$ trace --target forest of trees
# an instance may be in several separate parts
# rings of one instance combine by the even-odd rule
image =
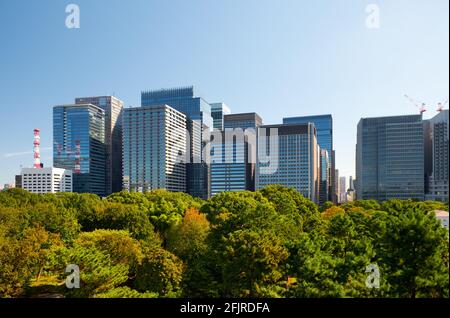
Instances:
[[[448,210],[446,205],[440,203],[391,200],[380,204],[375,201],[357,201],[337,206],[327,203],[320,207],[292,189],[274,185],[255,192],[233,192],[218,194],[206,202],[182,193],[173,193],[161,190],[144,193],[116,193],[103,200],[94,195],[69,193],[37,195],[16,188],[0,193],[0,297],[89,297],[104,298],[245,297],[449,297],[449,234],[432,212],[437,209]],[[80,268],[80,288],[67,288],[65,282],[68,275],[66,268],[71,263]],[[379,269],[379,288],[367,288],[366,283],[368,275],[365,268],[374,263]]]

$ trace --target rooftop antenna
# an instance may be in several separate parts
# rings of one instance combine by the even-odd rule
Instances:
[[[38,128],[34,129],[34,143],[33,141],[34,149],[33,151],[34,155],[34,168],[38,169],[41,168],[40,155],[40,129],[36,129]]]
[[[437,112],[441,112],[445,109],[444,108],[448,102],[448,100],[447,100],[443,102],[439,102],[437,106],[438,106],[437,111]]]
[[[421,103],[421,105],[420,105],[413,99],[407,95],[405,94],[404,96],[413,104],[419,109],[420,113],[421,114],[422,114],[427,111],[426,107],[426,103]]]

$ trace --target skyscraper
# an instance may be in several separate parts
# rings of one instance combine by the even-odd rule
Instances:
[[[319,174],[319,204],[321,205],[327,201],[329,200],[329,194],[330,184],[329,186],[330,178],[329,174],[330,172],[330,162],[328,152],[326,149],[320,149]]]
[[[261,117],[255,113],[225,115],[224,120],[225,131],[221,132],[214,132],[211,148],[214,153],[211,154],[211,194],[214,195],[220,192],[227,191],[242,191],[246,190],[255,191],[256,142],[256,130],[262,123]]]
[[[306,197],[318,203],[317,195],[319,158],[316,129],[312,123],[307,124],[279,125],[267,125],[261,126],[258,130],[258,155],[256,171],[256,188],[259,189],[267,185],[274,184],[279,184],[296,189]]]
[[[75,98],[75,104],[92,104],[99,107],[105,111],[105,134],[106,156],[106,162],[105,166],[106,170],[106,191],[107,195],[122,190],[122,118],[123,102],[114,96],[101,96],[97,97],[91,97]]]
[[[328,200],[335,202],[334,201],[334,196],[335,192],[334,185],[335,175],[334,177],[335,167],[335,152],[333,146],[333,122],[332,115],[327,114],[325,115],[305,116],[284,118],[283,121],[284,124],[303,124],[312,123],[315,125],[317,132],[317,141],[321,149],[327,150],[329,157],[330,164],[329,181],[330,188],[328,192],[329,194]]]
[[[224,116],[230,114],[231,112],[227,105],[223,103],[211,103],[211,115],[213,119],[213,126],[214,130],[223,130],[224,128]]]
[[[338,203],[339,201],[340,194],[339,179],[340,178],[339,174],[339,170],[337,169],[335,169],[335,175],[334,173],[335,178],[334,183],[335,194],[335,198],[334,202]]]
[[[187,163],[187,192],[193,196],[205,199],[209,197],[210,172],[208,164],[204,160],[205,154],[203,153],[204,145],[209,141],[210,133],[213,129],[213,120],[211,116],[211,106],[202,97],[198,97],[195,92],[193,87],[186,87],[184,88],[165,89],[159,90],[142,92],[141,97],[141,103],[143,107],[148,106],[150,107],[165,104],[186,115],[187,127],[189,135],[189,163]]]
[[[343,176],[339,178],[339,203],[345,203],[346,201],[347,188],[346,183],[346,178],[347,177]]]
[[[358,199],[374,199],[380,201],[388,200],[394,198],[407,199],[411,198],[424,200],[424,132],[421,115],[406,115],[400,116],[369,118],[363,118],[359,121],[357,133],[356,158],[356,194]]]
[[[180,112],[167,105],[154,106],[148,107],[125,108],[123,120],[123,179],[124,189],[129,191],[142,192],[158,189],[164,189],[177,192],[186,192],[186,169],[185,165],[186,159],[186,116]]]
[[[429,127],[428,134],[425,138],[425,142],[429,144],[429,147],[426,147],[427,151],[426,156],[430,158],[431,172],[430,176],[428,180],[426,197],[431,200],[448,201],[449,195],[449,171],[448,167],[449,153],[449,110],[444,110],[427,122]]]
[[[73,171],[73,191],[83,193],[93,193],[103,197],[107,195],[106,176],[105,162],[106,158],[105,131],[105,111],[99,107],[91,104],[62,105],[53,107],[53,157],[54,167],[61,168]]]

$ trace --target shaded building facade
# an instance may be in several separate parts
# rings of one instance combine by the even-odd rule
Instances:
[[[92,104],[104,110],[105,114],[105,135],[106,157],[105,167],[106,171],[106,194],[108,195],[122,190],[122,114],[124,103],[119,99],[113,96],[100,96],[96,97],[84,97],[75,99],[75,104]]]
[[[294,117],[288,117],[283,119],[283,124],[302,124],[313,123],[317,131],[317,141],[321,149],[325,149],[328,153],[330,170],[328,174],[330,180],[328,181],[329,187],[327,190],[327,194],[328,200],[335,202],[335,195],[336,191],[335,186],[335,153],[333,143],[333,122],[332,115],[327,114],[325,115],[304,116]],[[322,192],[326,189],[322,189]]]
[[[369,118],[363,118],[358,122],[356,153],[356,193],[357,199],[372,199],[383,201],[395,198],[424,200],[424,131],[421,115],[398,116]]]
[[[272,184],[278,184],[293,188],[300,192],[304,196],[317,203],[318,186],[319,148],[317,142],[317,134],[315,126],[311,123],[305,124],[275,125],[265,125],[258,128],[258,156],[256,170],[256,190]]]

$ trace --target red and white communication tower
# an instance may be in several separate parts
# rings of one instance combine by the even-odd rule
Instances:
[[[73,173],[78,174],[81,172],[81,150],[80,141],[78,140],[74,143],[76,143],[75,156],[75,165]]]
[[[40,130],[38,129],[34,129],[34,168],[41,168],[40,153]]]

